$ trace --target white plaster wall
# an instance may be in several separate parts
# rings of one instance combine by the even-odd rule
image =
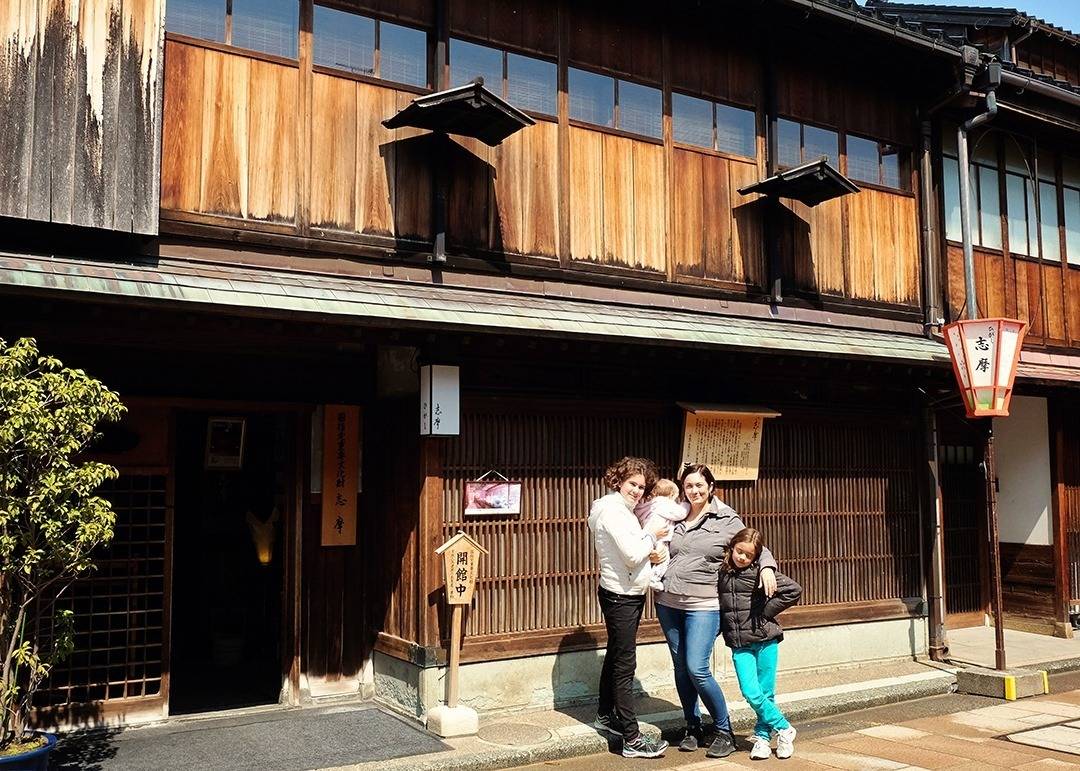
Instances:
[[[579,651],[507,660],[464,664],[461,668],[459,690],[460,702],[481,712],[546,709],[596,701],[603,651]],[[913,658],[927,653],[927,619],[917,618],[789,630],[780,649],[780,671],[833,668],[862,662]],[[414,707],[416,715],[439,703],[445,691],[445,668],[423,670],[420,676],[413,666],[376,654],[375,673],[376,691],[383,700],[392,700],[412,713],[411,698],[422,701]],[[673,689],[673,675],[669,652],[665,643],[638,645],[636,685],[640,692],[655,694]],[[719,679],[735,682],[729,651],[719,637],[713,656],[713,671]]]
[[[1046,398],[1013,396],[1009,418],[994,418],[996,469],[1000,487],[998,498],[999,540],[1003,542],[1036,545],[1052,545],[1051,482],[1047,402]]]

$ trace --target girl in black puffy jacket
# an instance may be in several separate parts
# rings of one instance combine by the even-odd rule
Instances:
[[[763,550],[762,535],[754,528],[744,528],[733,537],[727,550],[719,579],[719,593],[721,613],[721,629],[727,646],[732,649],[733,661],[742,695],[758,716],[751,759],[768,759],[771,754],[771,733],[777,733],[777,758],[789,758],[793,755],[796,732],[775,704],[775,680],[779,642],[783,639],[783,631],[775,617],[798,601],[803,591],[796,581],[776,572],[777,590],[770,599],[759,586],[759,570],[758,559]]]

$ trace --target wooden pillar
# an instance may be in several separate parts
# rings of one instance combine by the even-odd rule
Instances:
[[[297,114],[299,119],[297,132],[296,221],[299,232],[305,235],[310,232],[311,174],[313,82],[313,0],[300,0],[300,12],[298,53],[299,69]]]
[[[443,483],[442,448],[443,439],[436,437],[422,437],[419,443],[420,483],[418,528],[416,541],[418,550],[417,559],[418,612],[417,641],[424,648],[440,647],[440,621],[442,574],[441,560],[435,552],[442,542],[442,527],[443,517],[442,494]]]

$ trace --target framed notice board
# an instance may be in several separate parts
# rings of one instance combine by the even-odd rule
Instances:
[[[778,417],[780,413],[766,408],[724,405],[679,404],[684,410],[684,421],[681,459],[683,464],[703,464],[708,466],[717,480],[754,480],[758,479],[761,442],[766,418]]]

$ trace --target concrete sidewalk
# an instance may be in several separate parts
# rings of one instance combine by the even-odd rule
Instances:
[[[518,713],[483,719],[478,736],[444,740],[450,751],[339,767],[337,771],[427,771],[498,769],[608,751],[610,740],[590,726],[595,714],[594,705],[556,710]],[[880,705],[952,692],[955,685],[955,671],[927,663],[910,661],[873,664],[823,671],[780,674],[777,701],[794,722]],[[684,722],[674,691],[640,697],[638,704],[639,718],[646,733],[680,732]],[[751,708],[742,700],[734,680],[721,681],[736,730],[751,728],[755,719]]]
[[[1005,650],[1008,666],[1041,669],[1053,672],[1080,668],[1080,636],[1066,639],[1008,629],[1004,629]],[[995,642],[995,631],[993,627],[984,626],[950,630],[948,634],[949,660],[958,665],[973,665],[988,668],[994,668]]]

